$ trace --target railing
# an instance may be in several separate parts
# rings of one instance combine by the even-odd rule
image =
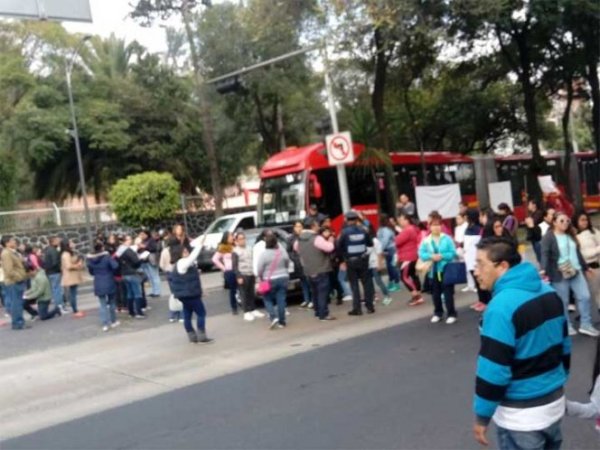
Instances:
[[[35,209],[6,211],[0,211],[0,233],[12,232],[76,225],[85,223],[85,210],[81,207],[59,207],[52,203],[52,207]],[[101,223],[114,221],[115,219],[109,204],[100,204],[89,207],[91,223]]]

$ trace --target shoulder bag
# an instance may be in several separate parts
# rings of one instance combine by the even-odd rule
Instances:
[[[265,295],[270,292],[271,288],[271,284],[270,279],[272,275],[276,265],[280,257],[281,253],[279,247],[276,252],[275,256],[269,268],[268,274],[266,278],[260,281],[258,285],[257,292],[260,295]]]

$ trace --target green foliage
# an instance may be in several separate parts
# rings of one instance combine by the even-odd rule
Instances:
[[[130,176],[117,182],[111,189],[109,196],[114,211],[120,222],[133,227],[154,224],[158,221],[172,217],[179,207],[179,184],[170,173],[145,172],[140,174]]]

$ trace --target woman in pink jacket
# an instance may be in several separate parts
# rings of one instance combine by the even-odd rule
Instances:
[[[418,256],[418,250],[421,239],[421,233],[417,226],[411,221],[413,220],[407,213],[401,213],[399,217],[399,224],[401,228],[401,232],[395,237],[398,264],[402,282],[411,293],[412,298],[408,305],[415,306],[424,303],[421,293],[421,284],[415,269]]]
[[[223,272],[225,289],[229,289],[229,297],[232,314],[237,316],[238,312],[238,307],[236,298],[237,286],[237,279],[233,268],[232,257],[234,246],[234,238],[233,233],[226,231],[223,235],[222,239],[212,259],[213,264]]]

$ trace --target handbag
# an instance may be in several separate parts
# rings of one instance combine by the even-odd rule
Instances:
[[[565,280],[571,279],[572,278],[576,276],[578,272],[573,266],[570,261],[566,261],[558,265],[558,268],[562,275]]]
[[[464,262],[451,262],[446,264],[443,274],[442,283],[445,286],[447,286],[459,284],[463,284],[467,282],[466,266]]]
[[[280,257],[281,253],[279,247],[276,252],[275,257],[270,265],[267,277],[259,282],[257,289],[257,293],[262,296],[265,295],[271,291],[271,285],[270,278]]]
[[[433,260],[429,260],[425,261],[420,258],[416,261],[415,269],[419,274],[423,275],[429,272],[433,264]]]
[[[183,305],[179,300],[175,298],[173,294],[171,294],[168,301],[168,307],[170,311],[175,312],[182,311],[183,309]]]

